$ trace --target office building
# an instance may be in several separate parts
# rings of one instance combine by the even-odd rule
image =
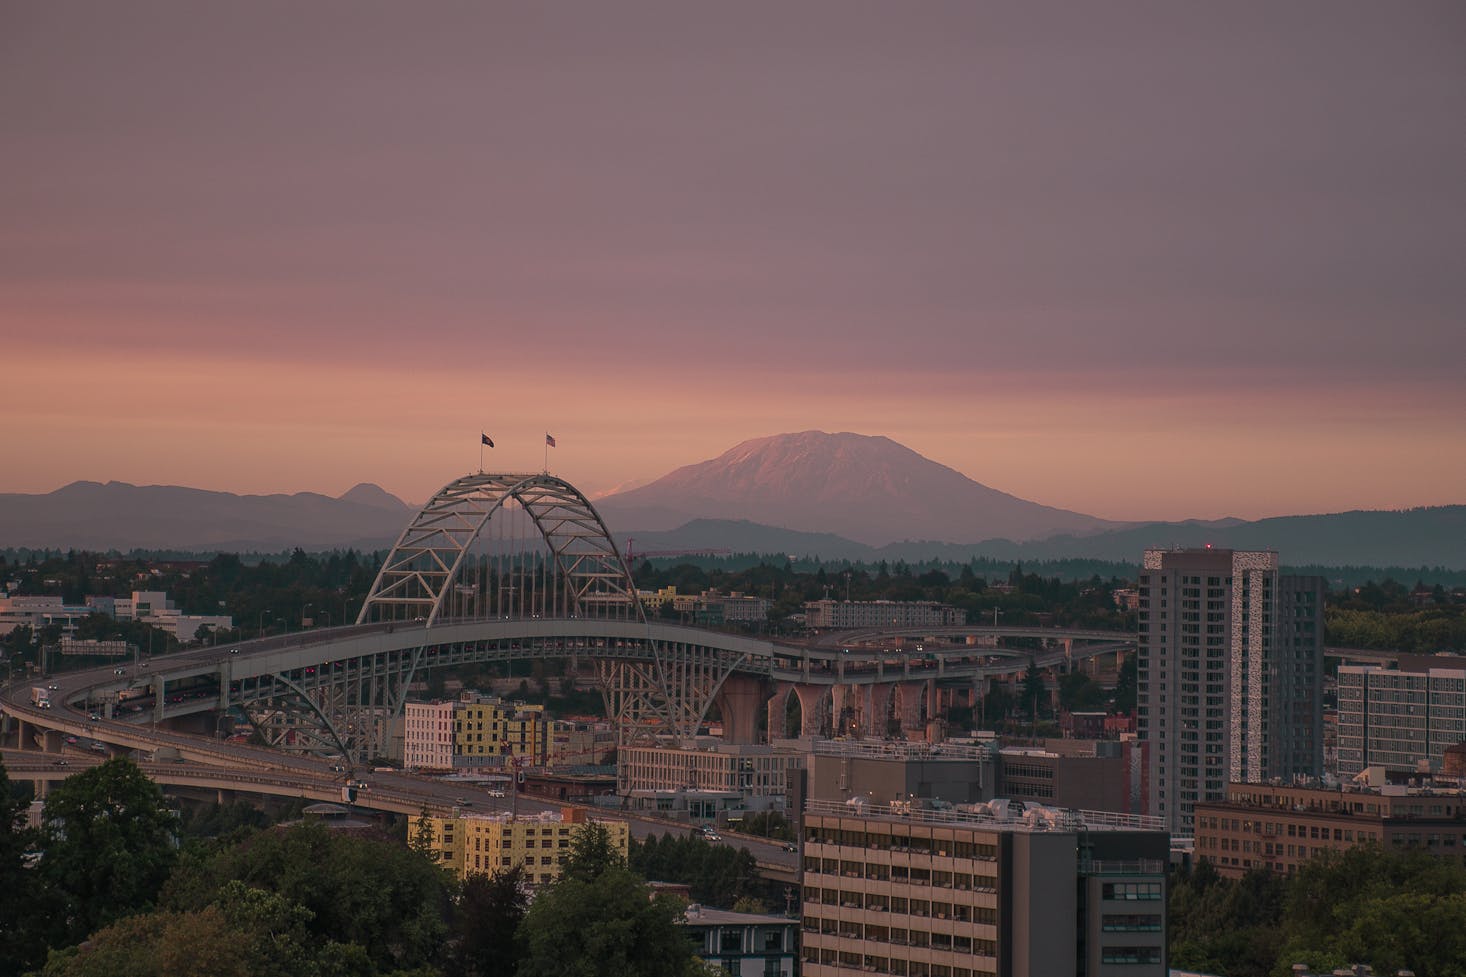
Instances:
[[[1207,858],[1223,875],[1238,879],[1250,869],[1262,869],[1292,875],[1304,862],[1326,850],[1341,850],[1365,843],[1389,849],[1419,849],[1437,856],[1455,859],[1466,857],[1466,794],[1458,789],[1388,784],[1379,776],[1373,785],[1328,788],[1259,784],[1230,784],[1225,800],[1200,802],[1196,807],[1195,855]]]
[[[686,910],[682,923],[693,939],[693,952],[712,965],[721,967],[734,977],[793,977],[797,973],[799,921],[785,917],[728,911],[692,904]]]
[[[537,885],[549,883],[558,878],[576,835],[592,823],[607,830],[613,849],[625,859],[629,849],[629,825],[626,821],[589,819],[584,810],[566,807],[559,812],[545,812],[537,815],[483,814],[462,813],[452,818],[429,817],[425,824],[432,834],[427,848],[439,863],[453,870],[460,879],[476,873],[491,874],[519,866],[524,866],[527,882]],[[415,818],[408,827],[413,837],[420,826]]]
[[[1374,765],[1396,770],[1441,770],[1447,749],[1466,740],[1466,657],[1401,655],[1395,670],[1369,666],[1340,666],[1338,673],[1338,775],[1345,780]]]
[[[808,798],[834,802],[855,801],[885,804],[915,799],[953,804],[975,803],[993,799],[997,780],[994,748],[990,745],[974,745],[868,740],[832,740],[816,739],[809,743],[805,764]]]
[[[1323,578],[1279,575],[1277,553],[1207,549],[1191,550],[1146,550],[1140,577],[1138,680],[1138,733],[1150,746],[1149,811],[1163,818],[1174,834],[1190,835],[1195,803],[1224,797],[1227,783],[1320,775],[1322,771],[1322,714],[1320,702],[1324,588]]]
[[[966,612],[958,608],[929,601],[839,601],[825,599],[804,603],[805,624],[809,629],[906,628],[959,626],[966,623]]]
[[[618,790],[629,810],[683,814],[695,820],[726,819],[727,815],[784,809],[788,768],[799,759],[789,752],[765,745],[731,744],[709,737],[699,737],[688,749],[671,746],[622,746],[617,753]]]
[[[1147,815],[1146,768],[1145,762],[1147,745],[1134,739],[1122,741],[1048,739],[1040,746],[1007,746],[997,751],[997,796],[1016,802],[1031,802],[1064,808],[1078,808]]]
[[[803,822],[802,881],[802,973],[807,977],[841,977],[863,973],[923,977],[1072,977],[1076,975],[1162,977],[1166,974],[1165,896],[1169,838],[1156,819],[1035,808],[1019,815],[1003,801],[942,811],[921,810],[909,804],[871,805],[810,800]]]

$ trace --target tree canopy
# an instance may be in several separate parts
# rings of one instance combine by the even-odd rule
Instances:
[[[44,856],[39,864],[42,878],[64,900],[64,924],[72,938],[79,939],[98,927],[151,906],[176,862],[177,817],[166,803],[160,788],[127,759],[115,758],[64,780],[45,800]]]

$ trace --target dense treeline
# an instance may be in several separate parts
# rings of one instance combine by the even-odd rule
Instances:
[[[701,838],[685,834],[677,835],[669,832],[660,837],[650,836],[644,841],[632,840],[628,859],[632,870],[651,880],[689,885],[694,902],[727,909],[755,902],[765,906],[783,902],[782,887],[765,880],[758,874],[756,860],[746,848],[736,850],[730,846],[712,844]]]
[[[219,837],[186,839],[179,848],[178,820],[156,785],[120,757],[67,779],[46,798],[42,831],[24,828],[23,799],[14,795],[0,766],[0,974],[42,977],[501,977],[711,977],[678,925],[683,904],[664,896],[649,900],[644,881],[611,846],[608,833],[594,825],[576,836],[562,880],[542,889],[531,907],[518,871],[460,881],[423,853],[375,831],[335,831],[313,821],[263,829],[247,825]],[[215,828],[254,820],[231,808],[216,808],[206,820]],[[725,867],[739,892],[744,863],[736,858]]]
[[[769,620],[753,626],[758,630],[793,631],[792,618],[806,602],[828,597],[840,600],[932,600],[964,609],[970,621],[1133,630],[1136,618],[1115,605],[1113,590],[1135,585],[1131,575],[1071,577],[1046,564],[1044,576],[1021,567],[976,560],[966,564],[883,562],[870,565],[765,559],[754,562],[690,558],[680,562],[640,560],[633,570],[639,587],[650,590],[674,585],[682,595],[710,590],[756,594],[774,601]],[[270,559],[221,554],[205,562],[183,562],[85,553],[0,555],[0,581],[15,585],[17,594],[57,594],[70,603],[79,603],[89,594],[124,596],[136,589],[165,590],[186,614],[230,614],[236,627],[209,640],[226,641],[353,620],[376,574],[381,555],[350,551],[314,554],[297,551]],[[1388,577],[1331,592],[1326,613],[1326,643],[1332,646],[1423,652],[1466,649],[1466,593],[1418,582],[1413,588]],[[170,651],[178,645],[167,632],[97,614],[80,622],[78,637],[125,640],[146,651]],[[36,632],[21,627],[0,638],[0,653],[34,662],[39,648],[60,638],[59,625]],[[678,612],[668,603],[661,612],[673,618]]]
[[[1306,863],[1295,876],[1285,878],[1258,870],[1236,880],[1224,879],[1204,860],[1193,871],[1172,877],[1168,917],[1172,967],[1234,977],[1289,977],[1293,964],[1304,963],[1314,972],[1326,972],[1360,963],[1372,965],[1375,973],[1391,974],[1405,968],[1430,977],[1466,977],[1466,868],[1454,859],[1439,858],[1420,851],[1386,851],[1369,845],[1338,852],[1325,852]]]

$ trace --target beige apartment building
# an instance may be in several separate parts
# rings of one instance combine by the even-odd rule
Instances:
[[[1278,874],[1293,874],[1305,861],[1327,850],[1339,851],[1365,843],[1392,849],[1419,849],[1442,858],[1466,858],[1466,796],[1460,789],[1424,788],[1390,785],[1371,788],[1322,788],[1230,783],[1225,800],[1199,803],[1196,808],[1195,856],[1207,858],[1222,875],[1238,879],[1250,869],[1266,869]]]
[[[476,873],[492,874],[518,866],[524,866],[528,882],[538,885],[549,883],[558,878],[575,836],[592,823],[607,829],[613,848],[625,859],[629,849],[629,825],[625,821],[588,819],[585,810],[567,807],[560,811],[517,817],[507,814],[464,814],[451,818],[428,818],[427,823],[433,835],[429,848],[440,864],[452,869],[460,879]],[[418,829],[415,820],[409,828],[410,834]]]
[[[626,746],[619,749],[617,767],[618,791],[631,809],[668,812],[688,811],[693,818],[710,819],[729,811],[783,810],[789,768],[801,762],[801,757],[765,745],[727,744],[713,738],[701,738],[689,749],[666,746]]]
[[[906,804],[870,805],[811,800],[803,822],[802,974],[806,977],[844,977],[869,974],[926,977],[1161,977],[1166,974],[1165,896],[1169,838],[1157,819],[1048,809],[1019,813],[1002,801],[941,811],[915,809]]]

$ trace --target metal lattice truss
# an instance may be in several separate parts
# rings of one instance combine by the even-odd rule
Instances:
[[[461,477],[443,488],[414,516],[387,557],[357,620],[362,624],[375,620],[424,620],[428,629],[446,618],[445,609],[456,584],[460,584],[467,555],[495,518],[514,505],[527,512],[554,565],[557,592],[537,608],[518,605],[517,613],[526,617],[533,608],[550,617],[598,617],[647,622],[632,577],[602,519],[583,495],[569,483],[549,474],[477,474]],[[649,628],[644,647],[651,655],[598,661],[597,672],[609,713],[622,741],[668,732],[684,737],[695,735],[720,686],[741,660],[740,655],[688,645],[669,646],[652,639]]]
[[[429,627],[438,621],[471,547],[494,518],[512,502],[526,510],[552,558],[561,590],[548,606],[569,615],[644,617],[628,570],[602,520],[586,498],[566,481],[548,474],[477,474],[466,475],[445,486],[416,514],[392,548],[359,614],[358,623],[380,620],[425,619]]]
[[[253,725],[269,745],[284,750],[345,757],[357,764],[386,755],[392,719],[401,715],[406,693],[425,651],[420,647],[244,679],[234,697]]]
[[[651,658],[644,660],[597,660],[597,671],[608,713],[618,733],[618,741],[623,744],[667,733],[683,739],[695,736],[719,690],[730,674],[746,661],[747,656],[726,650],[688,644],[673,644],[651,641]]]

